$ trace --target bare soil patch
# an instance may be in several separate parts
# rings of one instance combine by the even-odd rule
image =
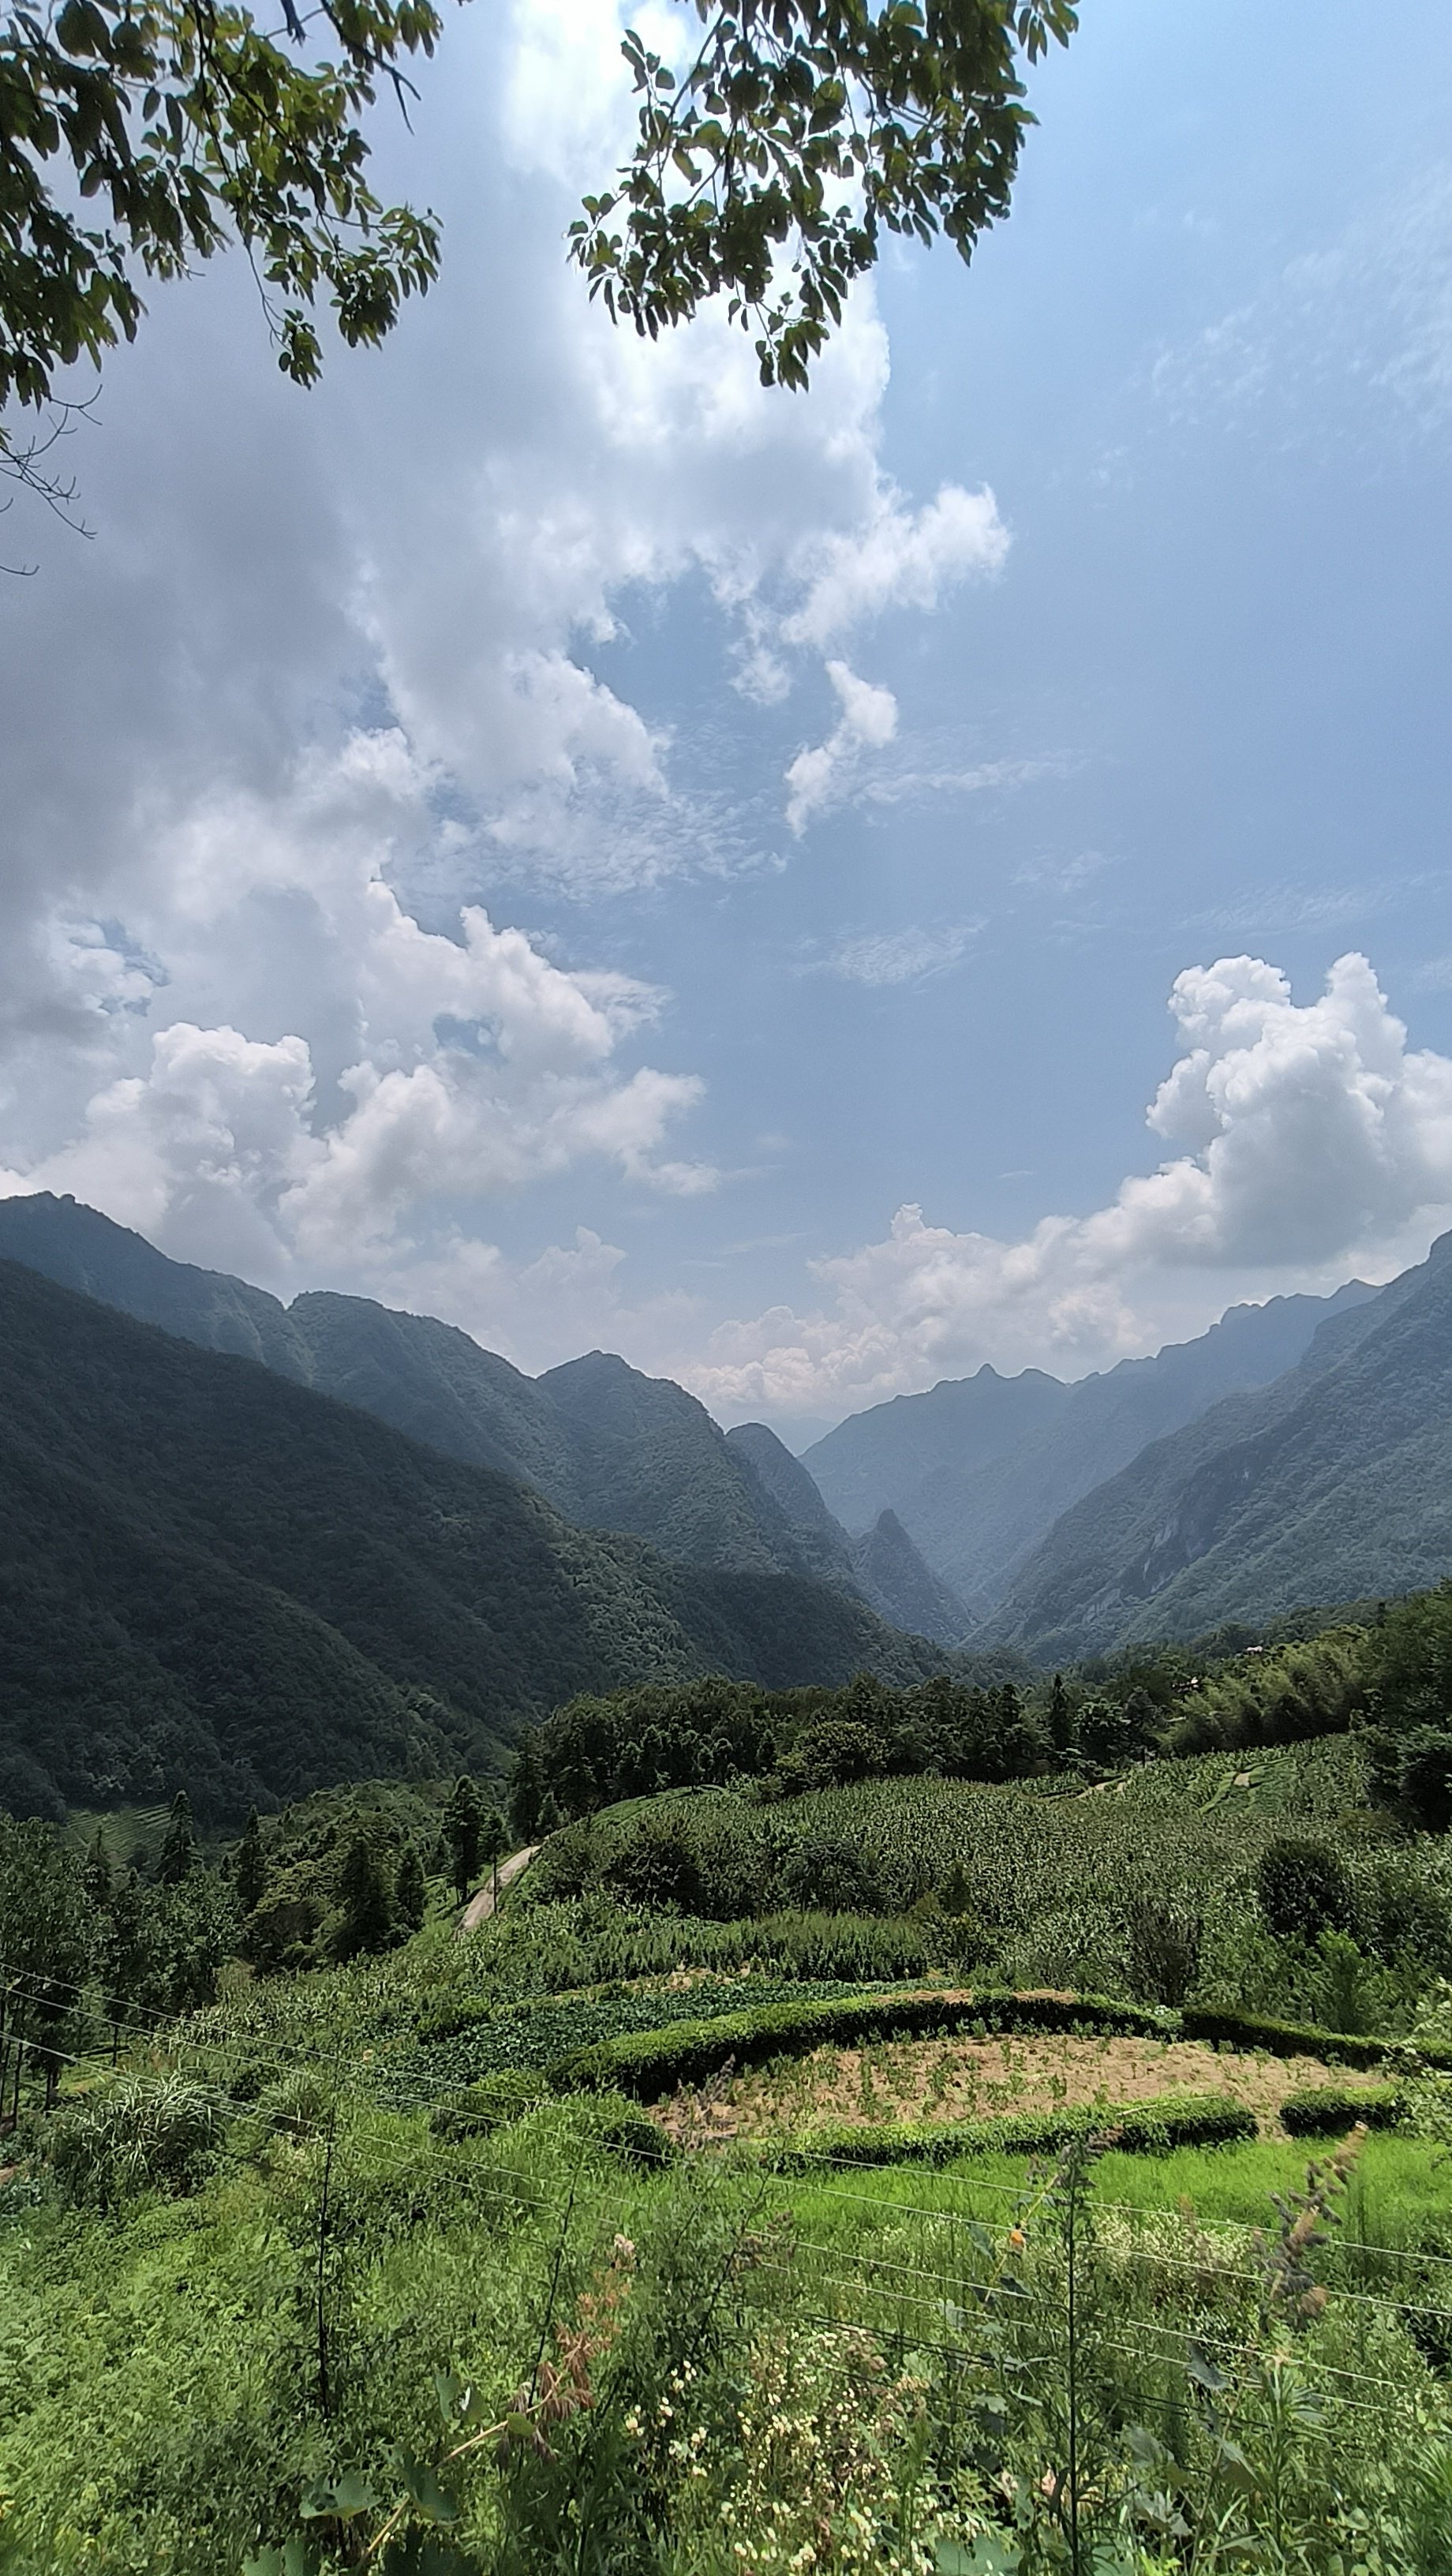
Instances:
[[[1116,2036],[1035,2033],[886,2041],[854,2048],[823,2047],[793,2062],[751,2070],[699,2093],[685,2089],[652,2114],[675,2137],[775,2135],[824,2122],[866,2127],[890,2122],[971,2121],[1071,2108],[1124,2104],[1172,2095],[1223,2095],[1252,2109],[1264,2133],[1279,2134],[1278,2107],[1291,2092],[1318,2085],[1365,2087],[1379,2082],[1378,2075],[1333,2067],[1310,2055],[1282,2059],[1261,2054],[1220,2052],[1205,2043]]]

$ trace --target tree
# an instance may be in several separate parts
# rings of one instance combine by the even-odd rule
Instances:
[[[200,1859],[187,1792],[179,1790],[173,1800],[155,1868],[155,1879],[160,1886],[175,1887],[199,1865]]]
[[[1049,1737],[1055,1752],[1061,1755],[1071,1755],[1076,1748],[1076,1727],[1073,1709],[1061,1674],[1056,1673],[1053,1678],[1047,1721]]]
[[[235,1856],[235,1887],[238,1906],[244,1914],[251,1914],[262,1901],[267,1882],[267,1867],[262,1845],[258,1813],[254,1806],[250,1813]]]
[[[226,0],[64,0],[57,10],[13,6],[0,36],[0,403],[42,408],[52,400],[57,372],[136,336],[146,279],[179,277],[235,239],[249,254],[284,371],[303,386],[316,380],[322,358],[312,308],[325,295],[348,344],[377,343],[394,324],[403,297],[426,288],[438,270],[437,226],[405,205],[385,209],[368,189],[362,119],[383,82],[405,97],[404,58],[432,51],[442,23],[429,0],[326,0],[303,18],[292,0],[280,0],[287,44]],[[0,458],[47,490],[35,447],[19,448],[0,430]]]
[[[632,32],[623,44],[640,103],[635,149],[614,190],[588,198],[572,233],[572,254],[608,310],[653,337],[723,293],[732,319],[759,333],[754,345],[763,382],[799,387],[841,313],[849,285],[876,262],[883,230],[928,241],[944,231],[967,259],[981,231],[1005,215],[1027,125],[1022,71],[1076,29],[1075,0],[941,0],[932,8],[884,4],[875,11],[831,0],[694,0],[705,31],[684,71],[672,70]]]
[[[420,1929],[425,1919],[427,1900],[426,1880],[422,1861],[415,1843],[411,1839],[406,1845],[398,1866],[395,1889],[395,1903],[399,1921],[411,1932]]]
[[[443,1818],[443,1834],[449,1851],[451,1871],[458,1901],[463,1903],[477,1874],[480,1862],[483,1813],[477,1790],[472,1779],[460,1775],[450,1796]]]
[[[352,1834],[344,1858],[339,1884],[342,1918],[338,1941],[339,1954],[345,1957],[386,1948],[394,1929],[392,1893],[384,1864],[370,1833],[361,1826]]]
[[[440,235],[431,215],[381,203],[370,188],[363,120],[382,86],[407,102],[406,61],[433,52],[442,24],[432,0],[325,0],[306,12],[280,0],[281,27],[265,28],[236,0],[64,0],[54,9],[12,5],[0,44],[0,405],[51,406],[58,372],[136,336],[147,280],[177,277],[237,241],[249,255],[284,373],[309,386],[322,366],[315,308],[325,299],[347,344],[376,345],[438,273]],[[762,380],[797,387],[840,316],[848,286],[877,259],[883,229],[927,241],[943,231],[967,258],[980,232],[1006,213],[1029,116],[1022,73],[1076,27],[1076,0],[938,0],[930,11],[886,0],[876,11],[820,0],[693,0],[702,31],[679,73],[630,34],[623,45],[641,103],[635,147],[615,186],[585,199],[571,248],[594,296],[652,338],[718,295],[755,339]],[[55,499],[43,432],[27,447],[0,431],[0,460]]]
[[[104,1826],[99,1825],[88,1846],[82,1872],[82,1880],[88,1899],[98,1910],[107,1907],[112,1891],[112,1871]]]

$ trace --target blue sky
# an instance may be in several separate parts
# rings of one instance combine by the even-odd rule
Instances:
[[[380,129],[389,178],[445,216],[445,278],[380,355],[336,358],[313,398],[278,383],[241,264],[165,292],[73,444],[92,540],[13,510],[5,551],[40,568],[3,594],[0,1156],[7,1188],[70,1187],[176,1252],[292,1289],[330,1283],[444,1314],[534,1368],[598,1342],[695,1385],[724,1420],[763,1415],[798,1440],[860,1404],[992,1361],[1074,1374],[1204,1326],[1231,1300],[1395,1270],[1452,1219],[1452,884],[1447,863],[1449,438],[1452,407],[1452,21],[1417,4],[1376,32],[1350,7],[1104,0],[1043,74],[1014,212],[973,261],[893,245],[807,400],[762,392],[719,319],[654,350],[614,336],[562,264],[561,231],[624,128],[608,0],[526,0],[452,20],[410,138]]]

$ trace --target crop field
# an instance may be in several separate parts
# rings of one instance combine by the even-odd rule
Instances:
[[[657,2107],[655,2115],[667,2134],[685,2138],[707,2132],[723,2138],[779,2135],[825,2121],[850,2127],[895,2122],[982,2120],[1061,2108],[1109,2107],[1171,2096],[1219,2094],[1250,2107],[1266,2134],[1281,2135],[1278,2113],[1289,2092],[1320,2087],[1373,2089],[1378,2074],[1335,2069],[1309,2055],[1281,2059],[1217,2049],[1202,2043],[1102,2034],[1044,2033],[882,2041],[857,2048],[820,2048],[801,2058],[741,2074],[710,2090],[707,2102],[690,2090]]]

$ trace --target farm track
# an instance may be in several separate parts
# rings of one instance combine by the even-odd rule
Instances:
[[[495,1910],[495,1891],[492,1873],[490,1877],[469,1901],[460,1919],[457,1932],[460,1937],[473,1931],[490,1918]],[[536,1855],[540,1845],[525,1847],[502,1863],[498,1873],[498,1888],[500,1897]]]

